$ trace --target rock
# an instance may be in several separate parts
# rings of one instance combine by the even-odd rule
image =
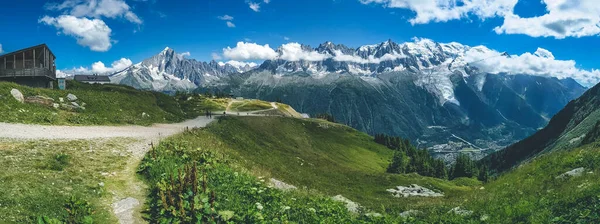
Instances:
[[[337,195],[333,197],[332,196],[332,200],[342,202],[346,204],[346,208],[347,208],[349,212],[356,213],[358,213],[360,208],[360,205],[357,203],[350,200],[346,198],[341,195]]]
[[[271,186],[277,189],[279,189],[285,191],[295,190],[298,188],[293,185],[291,185],[273,178],[272,177],[269,181]]]
[[[150,117],[150,115],[145,112],[144,111],[141,115],[143,118]]]
[[[461,207],[456,207],[447,212],[449,213],[453,213],[461,216],[468,216],[473,214],[473,211],[468,210],[460,208]]]
[[[480,221],[486,221],[490,218],[489,215],[485,214],[480,217]]]
[[[24,103],[24,99],[25,101],[23,94],[17,89],[12,89],[10,92],[13,97],[18,101],[22,103]]]
[[[556,179],[562,179],[570,177],[577,177],[583,175],[585,168],[581,167],[574,169],[570,171],[564,173],[556,177]]]
[[[382,217],[382,214],[374,212],[370,212],[372,213],[366,213],[365,216],[372,217]]]
[[[416,184],[413,184],[407,187],[401,186],[397,186],[396,189],[387,189],[387,191],[391,193],[395,197],[408,197],[412,196],[433,197],[440,197],[445,196],[441,193],[438,193],[426,188],[420,186]]]
[[[60,103],[64,103],[64,98],[60,97],[59,100]]]
[[[114,212],[118,219],[120,224],[133,224],[135,221],[133,216],[134,210],[136,207],[140,205],[139,201],[138,200],[134,198],[128,197],[113,204],[113,208]]]
[[[50,98],[51,97],[41,96],[40,95],[36,96],[26,97],[25,102],[28,103],[36,104],[45,106],[52,107],[54,104],[54,99]]]
[[[69,93],[67,96],[67,99],[70,101],[76,101],[78,98],[73,94]]]
[[[400,212],[400,216],[404,218],[413,217],[421,213],[420,211],[416,210],[407,210],[409,211],[405,211],[401,213]]]
[[[60,108],[60,104],[56,103],[53,103],[53,108],[57,109]]]
[[[60,103],[60,108],[68,111],[75,111],[79,108],[78,107],[68,104],[63,104],[65,103],[61,104]]]

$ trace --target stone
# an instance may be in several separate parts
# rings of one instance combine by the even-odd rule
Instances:
[[[17,89],[12,89],[10,92],[13,97],[18,101],[22,103],[24,103],[25,100],[23,94]]]
[[[404,218],[413,217],[421,213],[420,211],[416,210],[407,210],[409,211],[405,211],[401,213],[400,212],[400,216]]]
[[[581,167],[574,169],[570,171],[564,173],[556,177],[556,179],[564,179],[570,177],[577,177],[583,175],[584,171],[585,173],[585,168]]]
[[[447,212],[449,213],[453,213],[461,216],[468,216],[473,214],[473,211],[468,210],[460,208],[461,207],[456,207]]]
[[[26,103],[36,104],[49,107],[53,107],[54,103],[54,99],[44,96],[37,95],[39,96],[34,96],[26,97],[25,100]]]
[[[409,197],[413,196],[430,197],[440,197],[445,196],[441,193],[438,193],[424,187],[422,187],[416,184],[411,184],[411,185],[407,187],[401,186],[397,186],[396,189],[387,189],[387,191],[391,193],[395,197]]]
[[[70,101],[76,101],[78,98],[73,94],[69,93],[67,96],[67,99]]]
[[[372,213],[366,213],[365,216],[372,217],[382,217],[382,214],[374,212],[370,212]]]
[[[288,184],[282,181],[276,180],[278,179],[271,178],[269,181],[271,186],[277,189],[283,190],[284,191],[288,191],[295,190],[298,188],[293,185]]]
[[[133,216],[135,208],[140,205],[140,203],[137,199],[129,197],[128,197],[113,204],[113,207],[114,213],[117,217],[119,221],[119,223],[124,224],[131,224],[135,223],[134,216]]]
[[[53,108],[57,109],[60,108],[60,104],[56,103],[53,103]]]
[[[333,197],[332,196],[332,200],[341,202],[346,204],[346,208],[347,208],[349,212],[356,213],[358,213],[361,206],[357,203],[350,200],[346,198],[341,195],[337,195]]]
[[[60,97],[59,100],[60,103],[64,103],[64,98]]]

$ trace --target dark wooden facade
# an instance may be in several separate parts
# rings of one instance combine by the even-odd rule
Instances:
[[[56,80],[56,73],[55,56],[45,43],[36,46],[1,55],[0,56],[0,81],[9,81],[33,87],[52,88],[53,81]]]

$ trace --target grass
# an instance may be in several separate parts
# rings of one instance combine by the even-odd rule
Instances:
[[[228,156],[238,162],[239,166],[247,168],[257,176],[272,177],[301,188],[312,189],[331,196],[340,194],[352,200],[378,211],[389,209],[400,211],[417,208],[427,209],[429,205],[447,201],[447,205],[455,204],[456,195],[461,195],[470,191],[472,187],[460,186],[448,181],[411,174],[406,175],[390,174],[384,172],[394,152],[374,142],[372,137],[345,126],[314,119],[306,120],[277,117],[228,117],[221,119],[196,135],[181,136],[176,140],[189,144],[191,148],[205,148],[212,149]],[[406,186],[410,184],[416,184],[447,193],[448,197],[440,198],[394,198],[385,190],[401,185]]]
[[[225,111],[225,110],[230,99],[220,98],[209,98],[202,95],[189,95],[180,95],[176,96],[176,97],[180,103],[181,107],[186,111],[192,111],[199,115],[204,115],[205,111]]]
[[[231,112],[232,111],[241,112],[253,111],[270,109],[273,108],[271,104],[267,102],[258,100],[245,100],[241,102],[233,102],[230,107]]]
[[[125,124],[148,125],[155,123],[169,123],[182,121],[193,117],[194,113],[187,113],[173,97],[159,93],[136,90],[130,87],[118,85],[93,85],[74,82],[68,82],[66,90],[32,88],[8,82],[0,82],[0,122],[41,124],[64,125],[118,125]],[[41,95],[53,98],[55,103],[60,103],[58,98],[63,98],[67,104],[71,103],[66,98],[67,94],[71,93],[77,96],[79,105],[85,104],[85,110],[70,111],[41,105],[26,103],[20,103],[11,96],[10,91],[14,88],[20,90],[25,97]]]
[[[90,202],[94,212],[92,217],[96,223],[115,223],[116,221],[112,213],[111,203],[113,198],[111,192],[116,191],[119,185],[113,179],[113,172],[118,172],[123,169],[129,156],[123,144],[132,141],[126,139],[87,141],[80,140],[72,141],[26,141],[0,140],[0,163],[2,167],[0,174],[0,219],[2,223],[32,223],[37,216],[62,217],[66,214],[63,206],[71,196]]]

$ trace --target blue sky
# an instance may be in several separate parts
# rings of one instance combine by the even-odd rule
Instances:
[[[343,44],[353,47],[381,42],[390,39],[399,42],[411,41],[413,37],[428,38],[438,42],[449,42],[454,41],[471,46],[483,45],[501,52],[518,55],[528,52],[535,52],[538,47],[549,50],[557,60],[575,60],[577,69],[590,71],[599,67],[600,38],[598,29],[600,6],[593,0],[444,0],[438,2],[430,0],[216,0],[52,0],[48,2],[40,0],[5,1],[0,9],[0,25],[5,32],[0,36],[1,48],[5,53],[40,43],[47,43],[57,56],[57,67],[63,70],[80,67],[89,69],[94,62],[103,62],[108,68],[112,62],[124,58],[136,63],[159,52],[167,46],[181,53],[190,52],[189,58],[205,61],[212,59],[211,53],[222,55],[224,47],[234,47],[239,41],[261,44],[269,44],[273,49],[290,41],[315,46],[326,41]],[[107,35],[106,29],[99,31],[77,31],[82,24],[111,29]],[[256,12],[250,7],[250,3],[260,5]],[[228,27],[227,22],[233,23],[236,27]]]

